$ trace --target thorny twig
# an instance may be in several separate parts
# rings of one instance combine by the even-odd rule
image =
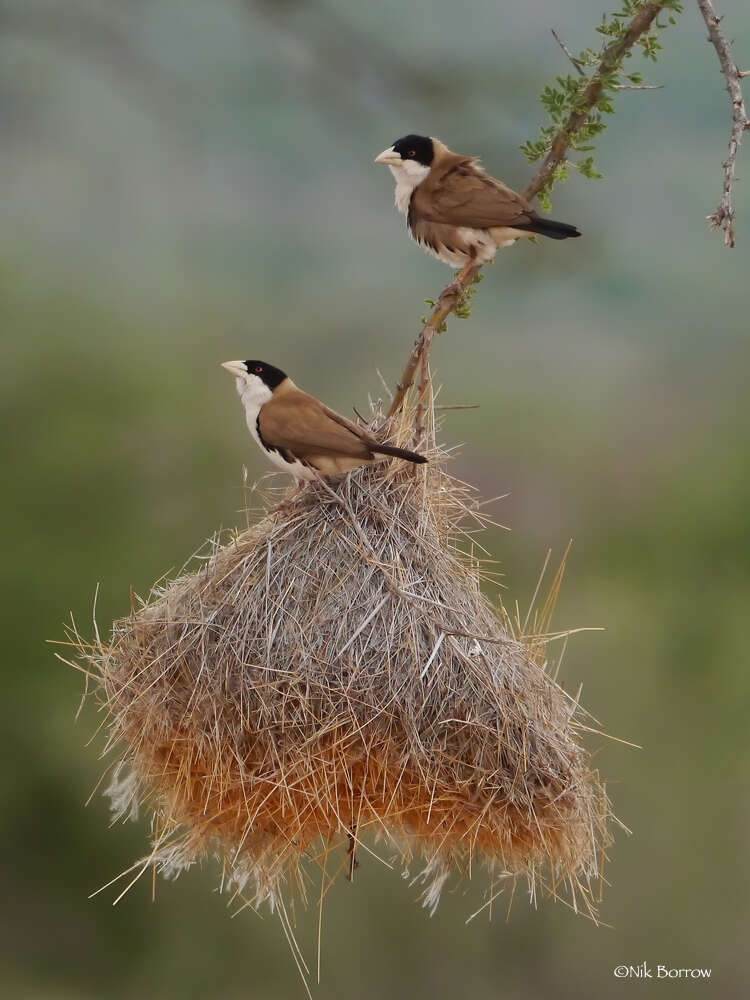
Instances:
[[[734,222],[735,214],[732,198],[735,175],[736,161],[743,132],[750,129],[750,122],[748,118],[741,85],[741,81],[750,71],[740,71],[732,56],[730,44],[720,27],[722,18],[718,16],[711,0],[697,0],[698,6],[708,29],[709,40],[716,50],[722,72],[725,78],[732,105],[732,125],[730,134],[728,156],[723,164],[724,176],[721,200],[715,211],[707,217],[712,228],[720,228],[724,230],[724,245],[731,247],[735,246]]]
[[[434,309],[422,328],[399,381],[396,386],[396,391],[387,416],[392,417],[401,409],[408,390],[412,386],[417,368],[425,355],[429,358],[429,352],[434,336],[441,331],[448,317],[464,297],[468,289],[473,283],[480,269],[481,265],[470,262],[456,277],[453,283],[440,294]],[[423,420],[424,408],[424,395],[420,389],[417,421]]]
[[[589,114],[601,98],[604,87],[604,80],[613,73],[644,32],[648,30],[666,4],[659,2],[650,2],[641,7],[630,22],[625,33],[605,48],[598,66],[583,94],[578,108],[570,114],[553,138],[550,150],[541,166],[523,192],[525,198],[532,199],[551,179],[555,171],[565,160],[573,138],[586,122]],[[559,43],[571,58],[558,38]]]

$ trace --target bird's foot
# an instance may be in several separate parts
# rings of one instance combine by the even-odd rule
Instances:
[[[453,282],[446,287],[441,294],[441,297],[449,295],[454,296],[457,300],[459,304],[463,304],[467,296],[467,290],[466,283],[476,265],[476,260],[474,255],[455,276]]]
[[[457,275],[457,278],[447,286],[443,290],[440,295],[440,298],[451,296],[455,297],[460,301],[464,298],[466,293],[464,288],[460,283]]]

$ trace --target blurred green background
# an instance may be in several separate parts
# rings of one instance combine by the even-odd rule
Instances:
[[[82,678],[55,660],[44,639],[60,638],[68,611],[88,633],[96,583],[100,627],[128,610],[130,585],[141,593],[217,529],[241,522],[241,465],[256,479],[267,470],[249,438],[223,359],[260,355],[344,413],[381,391],[376,368],[393,384],[415,335],[424,300],[446,285],[450,272],[411,245],[392,203],[392,177],[372,157],[406,131],[436,134],[460,151],[481,154],[488,169],[520,188],[531,174],[517,147],[542,121],[537,95],[549,78],[569,70],[548,29],[554,26],[574,49],[595,43],[601,0],[347,4],[344,0],[67,0],[4,0],[0,5],[0,308],[2,312],[4,696],[0,705],[6,764],[0,772],[0,993],[13,999],[302,997],[301,986],[275,916],[245,912],[231,920],[214,866],[158,885],[155,905],[145,879],[113,909],[113,891],[87,896],[143,854],[148,821],[111,827],[104,798],[83,805],[102,771],[100,718],[90,705],[74,725]],[[606,627],[571,641],[560,676],[611,733],[642,745],[640,751],[593,736],[590,743],[629,836],[619,834],[611,852],[600,928],[551,901],[533,909],[519,892],[507,923],[501,897],[493,921],[464,919],[476,908],[475,890],[448,892],[430,920],[405,879],[365,861],[354,885],[336,884],[324,912],[321,996],[514,998],[631,996],[637,991],[733,998],[747,995],[748,627],[750,528],[748,309],[750,187],[737,183],[738,248],[730,252],[703,221],[718,201],[729,123],[729,102],[703,25],[690,0],[656,67],[631,61],[665,89],[619,95],[617,115],[598,147],[602,182],[574,178],[553,195],[553,216],[580,225],[583,240],[516,247],[488,267],[470,322],[453,321],[433,352],[444,403],[479,403],[481,408],[450,413],[444,439],[463,445],[453,468],[488,496],[508,494],[495,513],[509,528],[486,539],[506,575],[505,602],[527,604],[546,551],[575,543],[554,625]],[[688,985],[614,980],[614,965],[712,967],[711,981]],[[750,19],[744,0],[720,0],[740,66],[750,65]],[[315,959],[316,913],[299,914],[298,936],[309,960]],[[750,176],[750,142],[737,171]]]

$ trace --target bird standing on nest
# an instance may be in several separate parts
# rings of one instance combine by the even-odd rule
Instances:
[[[405,215],[410,235],[426,251],[452,267],[467,270],[490,260],[498,249],[512,245],[519,239],[540,235],[559,240],[581,236],[576,227],[539,216],[527,200],[498,180],[488,175],[475,157],[453,153],[439,139],[411,134],[400,139],[376,157],[375,162],[387,165],[396,180],[395,203],[398,210]]]
[[[367,431],[329,408],[319,400],[298,388],[284,372],[274,366],[258,360],[224,362],[223,367],[235,376],[237,389],[243,404],[249,429],[259,447],[277,467],[293,475],[298,482],[315,479],[321,476],[340,476],[356,468],[375,463],[380,455],[398,458],[414,463],[424,463],[428,460],[420,454],[379,442]]]

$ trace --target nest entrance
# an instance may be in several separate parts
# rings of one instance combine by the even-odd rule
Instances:
[[[494,880],[501,873],[522,874],[595,910],[590,881],[599,877],[608,811],[606,796],[577,735],[577,707],[545,671],[539,645],[515,636],[480,589],[480,566],[461,549],[467,521],[482,526],[471,489],[447,475],[439,452],[429,467],[416,473],[397,461],[357,470],[336,483],[313,482],[274,513],[213,549],[199,568],[157,588],[114,627],[110,643],[81,647],[81,656],[95,665],[109,718],[109,746],[122,757],[109,791],[120,814],[141,802],[156,814],[151,862],[170,875],[208,854],[219,855],[231,881],[254,902],[283,902],[284,891],[305,891],[304,859],[319,860],[340,840],[343,869],[354,866],[353,846],[385,841],[408,865],[415,854],[424,860],[425,902],[433,908],[450,870],[470,871],[474,858],[483,857]]]

